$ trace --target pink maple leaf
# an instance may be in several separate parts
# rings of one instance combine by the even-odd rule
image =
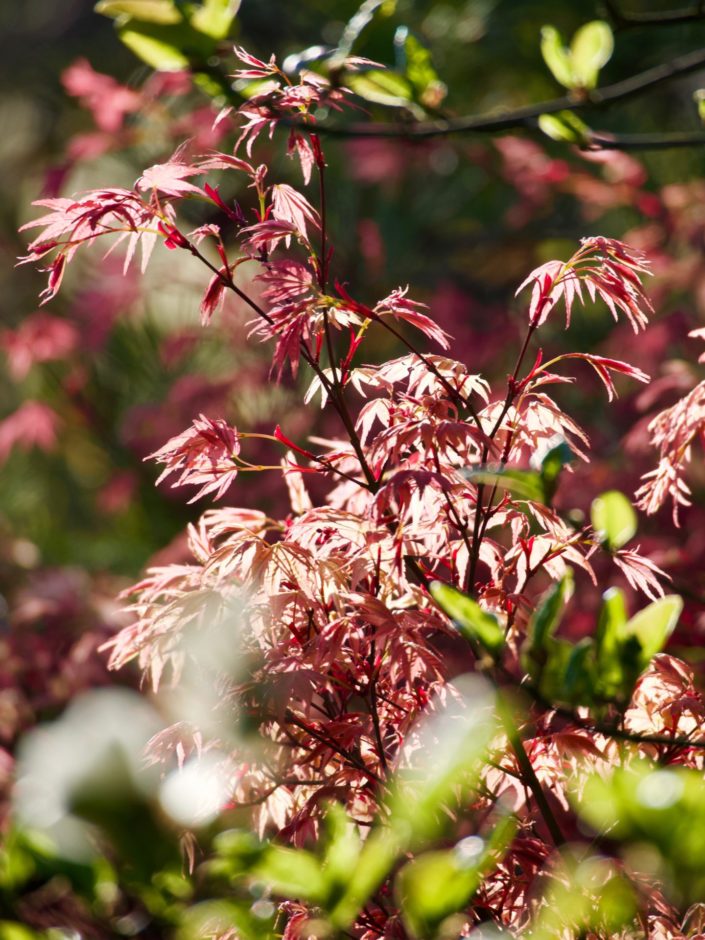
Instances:
[[[60,420],[54,409],[42,402],[31,400],[25,402],[14,412],[0,422],[0,463],[5,461],[14,448],[18,448],[27,451],[35,447],[45,451],[51,451],[55,445]]]
[[[235,458],[240,452],[239,432],[222,419],[211,419],[201,414],[186,431],[168,441],[163,447],[148,457],[166,466],[157,480],[157,484],[173,473],[177,478],[171,483],[172,487],[187,485],[200,486],[199,492],[188,502],[192,502],[210,493],[214,493],[216,499],[222,497],[237,476],[238,468]]]

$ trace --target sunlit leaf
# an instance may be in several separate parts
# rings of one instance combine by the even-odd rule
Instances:
[[[601,698],[609,699],[627,696],[630,690],[625,684],[624,666],[622,662],[620,638],[628,619],[623,591],[616,588],[611,588],[603,594],[603,602],[598,621],[596,636],[596,686]]]
[[[571,88],[573,84],[573,76],[571,66],[570,53],[566,48],[560,33],[553,26],[547,25],[541,29],[541,53],[545,63],[557,81],[566,88]]]
[[[448,916],[465,908],[488,873],[501,858],[516,830],[514,820],[507,818],[496,825],[488,843],[478,836],[471,836],[462,840],[452,849],[424,853],[403,867],[395,879],[395,892],[405,923],[413,935],[421,940],[435,936],[438,928]]]
[[[148,35],[132,28],[122,28],[119,33],[122,42],[139,58],[154,69],[165,71],[178,71],[189,67],[189,57],[182,52],[178,45],[173,44],[157,37]]]
[[[557,141],[562,141],[582,146],[586,145],[589,141],[590,133],[590,128],[571,111],[562,111],[555,114],[543,114],[539,116],[538,123],[540,130],[550,138]]]
[[[397,73],[390,71],[373,70],[362,74],[350,74],[346,76],[345,81],[348,86],[363,99],[379,104],[398,107],[403,106],[408,107],[412,102],[412,87],[406,79]]]
[[[637,517],[630,501],[624,494],[617,490],[613,490],[601,494],[593,502],[591,508],[591,519],[593,527],[597,535],[610,551],[616,551],[633,538],[637,529]]]
[[[139,21],[160,24],[175,24],[183,22],[184,18],[182,13],[172,0],[100,0],[94,8],[97,13],[116,19],[123,18],[132,18]]]
[[[200,32],[217,40],[225,39],[230,31],[240,5],[240,0],[204,0],[203,5],[194,12],[190,19],[191,25]]]
[[[526,667],[533,675],[533,669],[542,666],[546,658],[546,646],[548,638],[554,633],[559,623],[564,607],[573,591],[573,579],[571,570],[567,569],[566,573],[560,581],[553,584],[543,596],[531,616],[527,625],[527,639],[523,653],[526,660]]]
[[[253,874],[265,881],[274,893],[292,899],[298,899],[315,904],[324,902],[327,897],[327,888],[321,865],[316,856],[305,850],[270,844],[262,857],[254,867]]]
[[[596,87],[600,69],[608,62],[612,55],[614,48],[614,40],[612,31],[608,23],[599,20],[587,23],[576,32],[571,43],[570,55],[573,80],[576,86],[587,89],[592,89]]]
[[[673,631],[679,619],[683,606],[683,600],[678,595],[668,595],[650,604],[635,615],[620,629],[620,640],[624,642],[634,638],[638,641],[640,649],[638,660],[642,670],[646,667],[653,657],[663,649],[667,640]]]
[[[437,604],[454,622],[461,634],[472,642],[477,642],[495,657],[499,655],[505,644],[505,631],[495,616],[482,609],[476,601],[451,586],[435,581],[430,585],[430,591]]]

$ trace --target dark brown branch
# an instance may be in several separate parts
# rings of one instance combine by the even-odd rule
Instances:
[[[629,151],[662,150],[701,146],[705,146],[705,132],[679,132],[668,134],[651,134],[615,135],[604,132],[595,132],[590,135],[589,146],[585,147],[586,150],[618,150]]]
[[[646,70],[631,77],[586,94],[582,97],[569,94],[550,100],[494,114],[474,115],[454,119],[404,123],[400,122],[335,124],[319,124],[316,129],[318,133],[341,137],[356,137],[414,139],[424,139],[460,133],[491,133],[520,128],[534,127],[536,119],[543,114],[553,114],[563,111],[584,111],[596,109],[640,95],[663,83],[705,67],[705,49],[699,49]]]
[[[613,23],[614,27],[618,30],[637,27],[675,25],[696,22],[705,20],[705,5],[701,2],[691,7],[668,11],[668,10],[637,13],[624,12],[614,0],[604,0],[604,5]]]

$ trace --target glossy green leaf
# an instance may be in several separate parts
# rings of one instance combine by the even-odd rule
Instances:
[[[591,519],[593,527],[597,535],[606,547],[611,551],[615,551],[622,547],[633,538],[637,529],[637,517],[630,501],[624,494],[617,490],[613,490],[601,494],[593,502],[591,508]]]
[[[581,27],[575,34],[571,43],[570,53],[571,65],[575,86],[587,89],[592,89],[596,87],[600,69],[608,62],[612,55],[614,48],[614,40],[612,31],[608,23],[601,21],[592,21]]]
[[[621,638],[628,619],[623,591],[616,588],[611,588],[603,594],[603,602],[598,621],[596,636],[596,690],[600,698],[607,700],[627,698],[631,690],[625,674],[621,651]]]
[[[95,12],[114,19],[126,19],[130,18],[139,21],[160,24],[177,24],[184,21],[183,14],[172,0],[100,0],[95,7]]]
[[[653,657],[663,649],[677,623],[683,608],[683,600],[677,595],[668,595],[652,603],[640,611],[622,626],[619,637],[622,644],[635,638],[639,645],[638,663],[641,672],[647,667]]]
[[[555,493],[560,475],[564,468],[575,461],[575,454],[566,441],[563,440],[548,450],[541,461],[540,474],[546,501],[550,503]]]
[[[471,642],[477,642],[495,658],[499,656],[505,644],[505,634],[504,629],[496,617],[481,608],[478,603],[455,588],[435,580],[430,586],[430,593],[438,605],[453,621],[461,634]]]
[[[590,128],[571,111],[562,111],[555,114],[543,114],[539,116],[538,123],[540,130],[550,138],[554,140],[567,142],[580,146],[584,146],[589,142]]]
[[[573,78],[570,55],[558,30],[548,25],[541,29],[541,53],[545,63],[557,81],[566,88],[571,88],[573,84]]]

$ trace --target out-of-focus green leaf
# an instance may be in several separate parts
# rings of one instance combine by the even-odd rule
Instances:
[[[0,940],[40,940],[40,935],[19,923],[4,920],[0,922]],[[46,936],[44,933],[42,936]]]
[[[562,141],[581,146],[587,145],[590,137],[590,129],[577,115],[569,111],[562,111],[555,114],[543,114],[539,116],[538,123],[540,130],[550,138],[557,141]]]
[[[502,626],[495,616],[482,609],[478,603],[455,588],[435,580],[430,586],[430,593],[438,605],[454,622],[461,634],[471,642],[477,642],[495,658],[500,654],[505,644],[505,634]]]
[[[326,883],[319,860],[311,853],[303,849],[295,849],[270,843],[262,857],[255,865],[252,873],[267,883],[274,893],[288,898],[301,900],[313,904],[323,903],[327,898],[327,890]]]
[[[406,925],[413,935],[421,940],[434,937],[445,919],[466,907],[483,880],[504,854],[516,830],[514,819],[506,818],[496,825],[488,842],[477,836],[471,836],[461,841],[452,849],[424,853],[403,867],[395,879],[395,893]]]
[[[555,27],[548,25],[541,29],[541,53],[545,63],[557,81],[566,88],[571,88],[573,83],[573,76],[571,66],[570,54],[564,43],[561,35]]]
[[[633,538],[637,529],[637,517],[630,501],[624,494],[617,490],[612,490],[601,494],[593,502],[591,508],[591,521],[596,534],[610,551],[616,551]]]
[[[401,853],[405,850],[404,840],[399,832],[381,826],[374,829],[366,840],[357,864],[349,873],[347,883],[340,897],[329,913],[329,919],[332,925],[339,929],[347,929],[353,922],[364,905],[385,879]]]
[[[206,940],[210,937],[235,935],[243,940],[274,940],[282,935],[280,931],[274,930],[277,912],[274,904],[257,905],[257,901],[241,902],[220,899],[204,901],[188,909],[180,919],[179,927],[175,935],[175,940]]]
[[[183,14],[172,0],[101,0],[95,6],[95,11],[105,16],[116,19],[123,19],[132,18],[139,21],[165,25],[184,22]]]
[[[401,842],[413,848],[427,844],[443,832],[448,820],[442,806],[457,803],[459,786],[466,789],[474,785],[481,771],[486,748],[496,728],[495,699],[490,689],[473,674],[454,680],[454,696],[448,696],[444,708],[435,712],[419,731],[420,746],[409,767],[399,771],[388,801],[391,829],[397,833]]]
[[[700,770],[675,766],[662,767],[643,760],[635,760],[625,767],[615,769],[611,775],[595,774],[589,777],[580,793],[570,794],[577,813],[596,831],[634,846],[634,860],[644,849],[651,854],[650,869],[657,865],[658,879],[679,899],[700,900],[705,890],[705,783]],[[658,854],[654,860],[654,849]]]
[[[693,97],[697,110],[701,122],[705,123],[705,89],[698,89],[693,93]]]
[[[433,65],[431,53],[409,30],[406,26],[400,26],[395,33],[394,43],[399,53],[399,66],[410,83],[420,102],[427,107],[438,107],[445,96],[447,90],[445,85],[440,80]]]
[[[404,77],[392,71],[373,70],[363,73],[353,73],[345,76],[345,82],[348,87],[363,99],[379,104],[397,107],[409,107],[412,103],[413,94],[411,85]]]
[[[340,804],[334,803],[328,809],[324,820],[326,843],[322,866],[327,887],[328,903],[335,903],[341,897],[353,871],[358,863],[363,844],[360,838],[358,829]]]
[[[610,60],[614,49],[614,40],[612,30],[607,22],[596,20],[586,24],[577,31],[572,39],[570,51],[570,61],[574,85],[581,88],[592,89],[596,87],[600,69]]]
[[[178,71],[189,67],[190,59],[181,49],[178,41],[170,42],[160,37],[148,34],[139,29],[124,27],[119,30],[120,39],[134,54],[152,68],[163,71]]]
[[[549,889],[532,928],[525,934],[533,940],[552,940],[559,936],[583,936],[595,933],[601,936],[611,936],[633,921],[637,908],[634,890],[612,861],[602,857],[577,858],[571,853],[565,857],[559,870],[548,883]]]
[[[221,40],[227,37],[231,29],[240,5],[240,0],[204,0],[202,6],[194,11],[190,19],[192,27],[198,31],[216,40]]]

